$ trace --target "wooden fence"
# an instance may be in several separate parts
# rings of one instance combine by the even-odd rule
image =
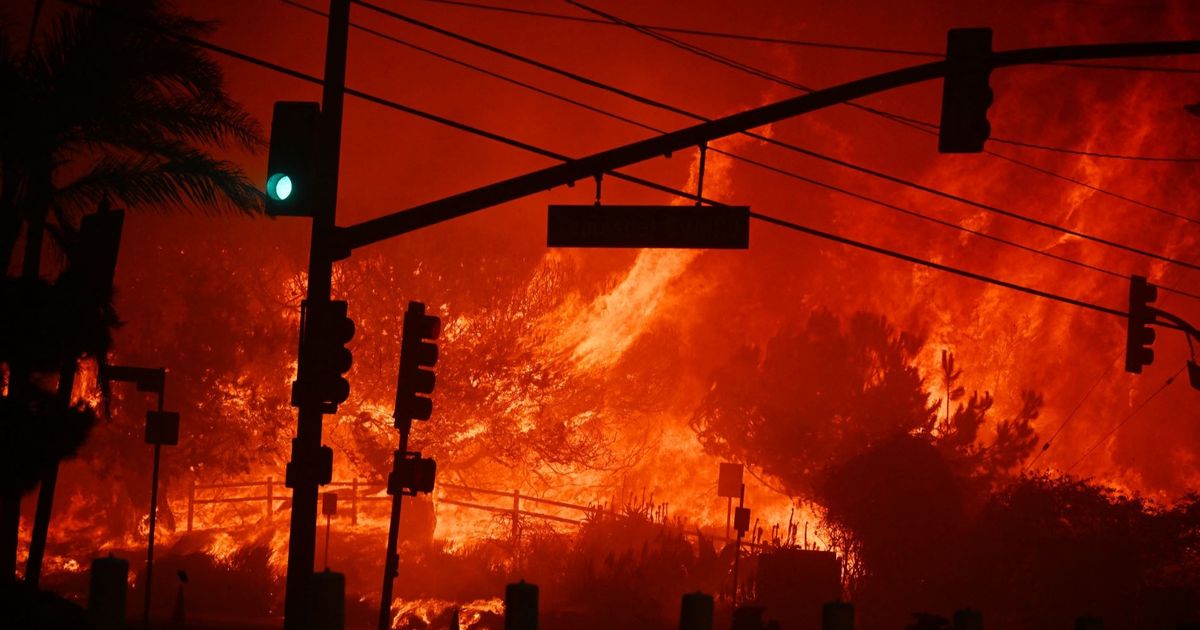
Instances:
[[[435,490],[439,493],[436,502],[477,510],[507,515],[512,523],[513,539],[519,538],[521,517],[526,517],[578,526],[582,524],[588,515],[600,512],[614,516],[620,513],[590,505],[582,505],[523,494],[518,490],[504,491],[447,483],[438,483]],[[275,512],[286,508],[290,497],[281,483],[269,477],[263,481],[205,484],[190,483],[187,501],[187,531],[193,531],[195,506],[240,503],[262,503],[266,522],[273,522]],[[366,483],[357,478],[349,481],[333,482],[322,487],[324,491],[337,490],[341,504],[344,496],[343,489],[348,489],[350,524],[357,525],[360,504],[374,502],[389,502],[393,497],[380,493],[387,487],[384,483]],[[554,506],[579,513],[578,519],[527,509],[527,504]],[[503,505],[490,505],[472,500],[474,494],[505,499]],[[245,496],[204,496],[231,490],[241,490]],[[748,548],[766,548],[770,545],[743,540],[741,545]],[[708,537],[715,541],[733,542],[723,536],[716,535]],[[695,538],[699,536],[696,532],[683,532],[686,537]]]

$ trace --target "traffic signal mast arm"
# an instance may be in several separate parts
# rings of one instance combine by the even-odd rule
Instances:
[[[334,249],[346,257],[352,250],[435,224],[581,180],[597,176],[644,161],[702,145],[717,139],[887,90],[946,76],[951,66],[944,60],[893,71],[849,82],[594,154],[349,226],[336,229]],[[991,53],[981,65],[992,69],[1026,64],[1111,58],[1200,54],[1200,40],[1045,47]]]
[[[1151,310],[1156,319],[1151,322],[1153,325],[1180,330],[1196,341],[1200,342],[1200,330],[1181,318],[1171,313],[1153,307]],[[1160,317],[1164,321],[1158,321]]]

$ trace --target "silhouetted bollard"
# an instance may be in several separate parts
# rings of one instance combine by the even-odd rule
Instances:
[[[955,611],[953,619],[953,630],[983,630],[983,620],[982,613],[978,611],[967,609]]]
[[[538,586],[521,581],[517,583],[507,585],[505,596],[505,615],[504,630],[538,630]]]
[[[116,630],[125,628],[125,614],[127,590],[128,561],[113,557],[111,553],[107,558],[98,558],[93,560],[90,571],[90,584],[88,598],[88,615],[94,630]]]
[[[315,573],[312,578],[311,609],[311,622],[308,627],[314,630],[344,630],[344,613],[345,579],[343,574],[326,570],[319,573]]]
[[[854,630],[854,609],[853,604],[842,602],[832,602],[824,604],[822,612],[822,630]]]
[[[1100,619],[1089,617],[1078,617],[1075,623],[1075,630],[1103,630],[1103,623]]]
[[[699,592],[684,594],[682,598],[680,621],[679,630],[711,630],[713,625],[714,600],[712,596]]]

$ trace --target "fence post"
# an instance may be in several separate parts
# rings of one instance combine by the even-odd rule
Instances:
[[[187,508],[187,531],[190,532],[193,530],[195,494],[196,490],[196,481],[194,476],[190,479]]]
[[[273,478],[268,476],[266,483],[266,501],[267,519],[268,523],[273,523],[273,513],[274,509],[273,502]]]
[[[513,496],[512,521],[512,536],[514,545],[519,542],[519,526],[520,504],[520,494],[519,489],[513,489]]]
[[[357,525],[358,509],[358,492],[359,480],[356,476],[352,481],[351,488],[351,525]]]

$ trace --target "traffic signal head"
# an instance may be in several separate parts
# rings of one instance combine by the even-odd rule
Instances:
[[[314,200],[315,164],[317,152],[317,135],[320,117],[320,105],[314,102],[277,102],[274,108],[269,149],[266,191],[266,211],[273,216],[312,216]]]
[[[293,389],[293,404],[312,402],[322,404],[327,411],[336,411],[336,406],[349,397],[350,385],[343,375],[350,370],[353,355],[345,345],[354,337],[355,329],[353,321],[347,316],[347,304],[344,300],[306,303],[302,323],[302,340],[300,358],[299,377]]]
[[[398,425],[407,420],[428,420],[432,412],[432,401],[430,397],[435,387],[436,377],[433,369],[438,359],[438,347],[435,343],[440,333],[440,318],[426,314],[424,303],[410,302],[405,315],[401,347],[396,403],[394,415]]]
[[[403,495],[414,496],[419,493],[431,493],[434,487],[436,474],[436,462],[431,458],[420,457],[420,453],[403,453],[396,450],[393,462],[393,469],[388,478],[387,493],[391,495]]]
[[[969,28],[965,29],[952,29],[948,32],[946,60],[947,69],[944,81],[939,137],[939,151],[943,153],[977,153],[982,151],[991,129],[986,113],[993,100],[993,94],[989,82],[991,69],[990,58],[992,51],[992,31],[988,28]]]
[[[78,243],[71,261],[70,270],[79,274],[87,290],[99,300],[108,300],[111,296],[123,224],[123,212],[110,210],[95,213],[84,217],[81,222]]]
[[[1132,276],[1130,285],[1125,370],[1132,373],[1141,373],[1143,367],[1152,363],[1154,358],[1154,353],[1151,347],[1156,337],[1155,331],[1150,327],[1155,319],[1156,310],[1149,305],[1157,299],[1157,287],[1141,276]]]

